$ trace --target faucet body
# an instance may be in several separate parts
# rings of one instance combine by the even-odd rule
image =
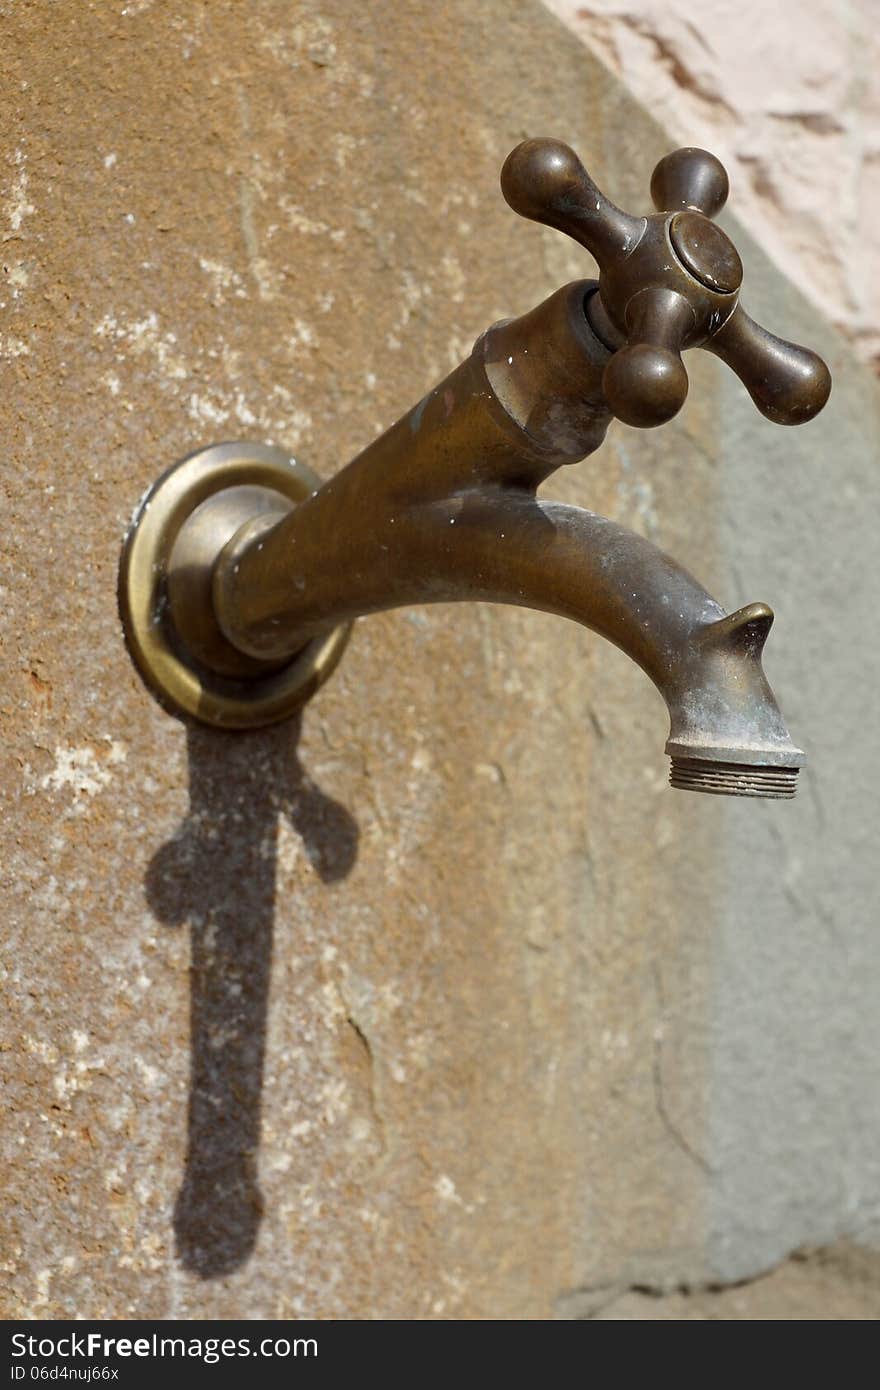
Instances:
[[[232,646],[259,661],[283,661],[327,629],[364,614],[419,603],[477,600],[525,606],[574,620],[614,643],[647,672],[669,708],[673,781],[728,791],[791,794],[802,753],[792,743],[761,668],[760,653],[774,615],[766,605],[754,604],[731,617],[683,567],[643,537],[588,510],[538,499],[538,486],[560,466],[577,462],[600,447],[612,418],[600,384],[610,353],[592,332],[586,310],[597,283],[583,280],[564,287],[527,316],[495,325],[479,338],[471,355],[428,395],[311,497],[268,528],[260,517],[242,527],[224,548],[213,572],[213,600],[220,627]]]
[[[774,614],[756,602],[729,615],[686,570],[644,538],[592,512],[538,498],[538,488],[558,467],[580,461],[598,448],[614,415],[642,427],[660,424],[679,409],[688,387],[680,349],[705,345],[738,371],[762,413],[781,423],[800,423],[820,410],[831,386],[826,367],[815,354],[766,334],[737,304],[741,262],[723,232],[708,220],[727,196],[725,171],[705,151],[679,151],[659,164],[651,187],[660,215],[633,219],[603,198],[571,150],[556,141],[528,141],[510,155],[501,180],[506,198],[519,211],[567,231],[592,250],[600,265],[600,280],[569,283],[520,319],[502,321],[481,335],[468,359],[326,484],[264,446],[223,445],[182,462],[147,493],[125,545],[119,596],[132,654],[151,685],[177,708],[226,727],[270,722],[290,713],[332,669],[355,617],[412,603],[475,600],[521,605],[572,619],[615,643],[646,672],[667,702],[673,786],[750,796],[792,797],[803,753],[792,743],[762,670],[761,654]]]

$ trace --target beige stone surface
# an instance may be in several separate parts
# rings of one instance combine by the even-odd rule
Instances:
[[[875,232],[880,214],[880,37],[874,0],[738,0],[706,0],[697,8],[686,0],[544,0],[547,5],[597,54],[678,141],[712,149],[728,167],[737,217],[749,227],[764,250],[838,326],[851,335],[863,357],[880,366],[880,239]]]
[[[701,844],[711,864],[712,814],[664,792],[663,706],[629,662],[577,629],[527,613],[451,607],[381,616],[360,625],[340,671],[298,726],[247,737],[188,731],[151,701],[127,659],[115,606],[115,573],[124,524],[157,471],[201,443],[234,435],[281,441],[327,475],[428,388],[498,315],[522,310],[585,268],[582,254],[514,220],[497,191],[501,160],[519,137],[554,120],[560,88],[581,111],[564,133],[601,130],[618,158],[614,92],[583,95],[584,53],[543,10],[525,5],[377,6],[263,3],[106,4],[56,10],[49,42],[42,5],[1,7],[10,31],[2,92],[4,561],[3,826],[6,1111],[2,1256],[7,1316],[539,1316],[635,1243],[659,1259],[698,1260],[703,922],[674,911],[677,843]],[[662,532],[685,466],[647,484],[620,442],[601,461],[560,481],[557,494]],[[657,849],[650,873],[618,873],[613,861],[622,843]],[[632,130],[633,186],[661,148],[655,135]],[[552,78],[528,75],[532,53],[553,53]],[[508,50],[487,75],[484,52],[503,33]]]
[[[708,1232],[734,1230],[736,1269],[768,1267],[749,1222],[757,1191],[724,1187],[754,1096],[736,1075],[718,1093],[736,1097],[713,1153],[710,1090],[716,1059],[766,1045],[760,1019],[713,1040],[721,979],[739,963],[713,961],[715,927],[740,878],[775,869],[785,843],[779,806],[755,814],[665,788],[665,712],[640,671],[595,637],[542,615],[461,605],[382,615],[360,623],[340,670],[295,726],[243,737],[188,730],[151,701],[125,653],[114,597],[120,542],[136,502],[161,469],[200,444],[239,435],[285,444],[326,477],[431,386],[497,316],[522,311],[590,265],[557,234],[516,221],[497,192],[502,159],[520,137],[552,130],[591,154],[592,172],[626,206],[644,202],[649,171],[670,143],[596,59],[540,6],[495,1],[355,7],[343,0],[68,5],[0,4],[5,33],[0,90],[2,555],[2,1059],[4,1087],[0,1277],[6,1317],[580,1317],[596,1289],[687,1285],[706,1278]],[[702,353],[689,366],[693,393],[679,421],[662,433],[615,429],[601,454],[552,482],[551,491],[645,531],[736,604],[765,594],[729,580],[721,539],[742,524],[718,466],[718,420],[739,421],[742,456],[758,455],[750,406]],[[874,1206],[868,1037],[855,1046],[819,989],[801,1023],[825,1054],[823,1084],[841,1095],[840,1068],[857,1078],[862,1131],[835,1117],[850,1186],[815,1206],[830,1236]],[[785,1204],[802,1171],[775,1162],[754,1181],[771,1194],[770,1245],[802,1244],[804,1219]],[[765,980],[786,967],[802,922],[828,936],[827,918],[786,917],[790,873],[771,901]],[[821,697],[793,655],[807,639],[796,621],[773,657],[803,718]],[[834,885],[821,854],[833,838],[809,794],[795,809],[799,851]],[[799,1162],[819,1172],[828,1148],[821,1106],[809,1101]],[[811,602],[825,644],[838,641],[840,575],[821,570],[831,613]],[[772,481],[756,526],[793,552]],[[843,488],[828,525],[861,544]],[[870,986],[872,956],[851,931],[853,978]],[[779,332],[804,319],[799,298],[784,293]],[[819,498],[825,475],[816,455],[800,474]],[[868,792],[856,788],[852,816],[871,825]],[[840,419],[815,434],[829,450],[842,439]],[[842,760],[840,796],[853,796],[851,766]],[[735,858],[723,854],[730,824],[740,826]]]

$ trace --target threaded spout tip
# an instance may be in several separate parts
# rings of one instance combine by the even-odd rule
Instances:
[[[790,799],[795,796],[799,768],[790,767],[714,761],[672,755],[669,784],[676,788],[713,794],[778,799]]]

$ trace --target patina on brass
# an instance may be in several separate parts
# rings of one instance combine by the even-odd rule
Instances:
[[[225,443],[198,451],[172,467],[149,489],[136,510],[123,549],[119,588],[120,609],[129,650],[140,672],[159,699],[173,710],[219,727],[238,729],[264,726],[288,718],[332,672],[348,640],[350,625],[335,624],[301,647],[293,657],[258,662],[239,651],[225,639],[212,612],[211,589],[214,561],[225,544],[245,523],[258,516],[262,525],[273,525],[318,488],[321,480],[278,448],[252,443]]]
[[[565,231],[593,253],[600,279],[568,284],[527,315],[489,328],[466,361],[323,487],[299,466],[258,445],[228,444],[189,458],[168,473],[144,500],[126,541],[120,589],[124,623],[134,658],[152,687],[179,710],[227,728],[270,722],[292,712],[332,670],[356,616],[413,603],[476,599],[521,605],[568,617],[602,634],[630,655],[656,683],[670,710],[671,785],[704,792],[769,797],[792,797],[803,754],[792,743],[763,673],[760,656],[774,616],[765,604],[752,604],[729,616],[691,575],[641,536],[583,509],[537,500],[537,487],[559,466],[581,460],[600,446],[612,417],[647,428],[672,418],[689,389],[681,350],[703,345],[732,365],[767,418],[792,425],[812,418],[827,400],[831,379],[820,357],[761,330],[738,304],[742,264],[729,238],[709,220],[725,203],[728,177],[714,156],[691,148],[662,159],[650,182],[657,215],[630,217],[603,197],[571,149],[554,140],[529,140],[512,151],[501,174],[504,195],[517,212]]]

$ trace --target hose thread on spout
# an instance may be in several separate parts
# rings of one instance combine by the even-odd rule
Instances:
[[[796,793],[798,768],[766,765],[742,764],[672,756],[669,781],[672,787],[712,794],[780,799],[791,799]]]

